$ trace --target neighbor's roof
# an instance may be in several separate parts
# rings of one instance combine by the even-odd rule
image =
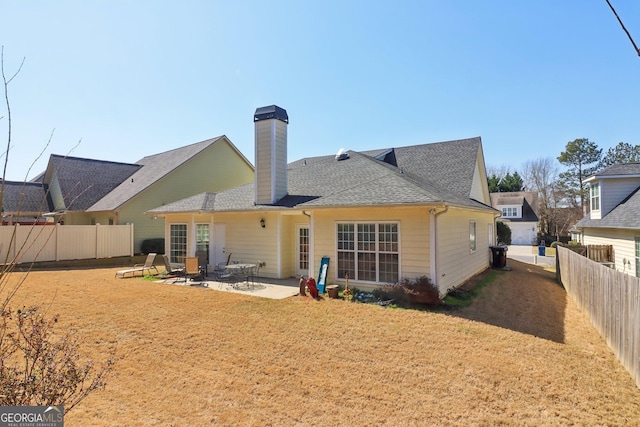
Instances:
[[[4,192],[2,202],[2,207],[3,213],[22,214],[41,214],[51,211],[46,200],[46,193],[41,183],[33,182],[25,182],[5,181]]]
[[[139,168],[129,179],[120,182],[119,185],[87,209],[87,211],[108,211],[115,210],[140,193],[210,146],[227,137],[220,136],[215,138],[210,139],[161,153],[144,157],[136,163]]]
[[[604,178],[636,176],[640,176],[640,163],[626,163],[622,164],[616,164],[609,166],[602,170],[595,173],[595,174],[584,180],[584,182],[592,181],[599,178]]]
[[[349,158],[338,162],[333,155],[304,159],[288,164],[288,195],[272,205],[254,205],[254,182],[218,193],[204,193],[150,210],[149,213],[169,213],[203,211],[247,211],[268,209],[334,207],[444,203],[477,208],[490,209],[490,207],[469,198],[481,138],[392,149],[396,156],[389,156],[390,149],[361,152],[348,151]],[[457,159],[465,168],[454,167],[448,156]],[[386,161],[375,159],[380,154]],[[435,181],[440,178],[443,182]],[[448,171],[441,170],[448,167]]]
[[[530,192],[523,191],[519,192],[502,192],[490,193],[491,205],[495,208],[499,209],[500,206],[513,205],[522,206],[522,218],[503,218],[506,220],[513,222],[537,222],[539,219],[535,211],[537,209],[538,199],[538,194],[535,192]]]
[[[80,211],[85,210],[105,196],[140,168],[140,165],[107,161],[89,159],[55,155],[51,155],[45,178],[45,184],[50,184],[53,177],[57,177],[63,197],[66,209],[72,211]]]
[[[575,226],[577,228],[611,228],[634,229],[640,229],[640,186],[637,189],[621,202],[602,219],[591,219],[591,215],[589,214],[579,221]]]

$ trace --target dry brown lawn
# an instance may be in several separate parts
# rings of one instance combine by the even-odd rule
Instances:
[[[38,304],[61,316],[60,329],[74,325],[84,338],[81,350],[85,357],[98,361],[104,359],[110,347],[117,346],[118,362],[105,390],[94,393],[65,417],[67,426],[156,426],[252,425],[259,426],[328,425],[640,425],[640,392],[590,323],[548,273],[537,267],[509,260],[514,271],[500,273],[471,307],[457,311],[425,312],[384,308],[335,300],[316,301],[298,296],[284,300],[269,300],[208,289],[155,283],[139,279],[114,279],[114,268],[92,270],[31,272],[13,304]]]

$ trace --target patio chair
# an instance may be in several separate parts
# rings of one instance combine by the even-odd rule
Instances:
[[[237,277],[235,273],[230,270],[226,268],[227,263],[220,263],[215,266],[213,273],[215,280],[219,282],[219,287],[222,287],[222,283],[229,283],[235,288],[237,281]]]
[[[250,272],[249,279],[251,282],[252,289],[255,289],[255,282],[258,276],[262,263],[262,261],[257,261],[256,265],[252,268]]]
[[[203,284],[207,286],[203,281],[204,280],[204,276],[199,264],[199,260],[198,257],[186,257],[185,262],[184,275],[180,277],[187,283],[190,279],[193,285],[193,281],[199,281],[199,284]]]
[[[168,276],[180,276],[184,274],[184,267],[180,266],[181,267],[174,267],[170,262],[169,258],[166,254],[162,256],[164,262],[165,270],[165,274]]]
[[[151,275],[151,270],[155,270],[155,275],[159,274],[158,270],[154,263],[157,253],[149,253],[146,259],[144,264],[135,264],[131,269],[120,270],[116,272],[115,277],[119,276],[123,278],[129,273],[132,277],[136,275],[134,273],[140,272],[143,277],[146,270]]]

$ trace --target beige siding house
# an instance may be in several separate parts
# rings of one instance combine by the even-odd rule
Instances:
[[[537,238],[539,227],[539,220],[536,213],[538,196],[536,192],[499,192],[490,194],[491,201],[491,205],[498,210],[502,212],[502,216],[500,220],[508,225],[511,231],[511,245],[533,245],[537,244]]]
[[[23,194],[25,189],[40,185],[38,195],[30,195],[30,210],[38,209],[39,214],[48,213],[45,218],[67,225],[89,225],[102,224],[107,225],[134,224],[134,253],[140,253],[142,241],[151,238],[163,238],[165,233],[164,220],[144,214],[147,210],[168,204],[203,191],[221,191],[254,181],[254,169],[250,162],[242,155],[225,135],[215,138],[145,157],[134,164],[52,155],[46,171],[32,183],[16,185],[15,194]],[[9,210],[15,210],[16,219],[25,211],[26,203],[16,201]]]
[[[583,245],[609,245],[613,246],[615,269],[640,278],[640,163],[616,164],[608,167],[583,181],[590,185],[590,213],[575,225],[572,233]]]
[[[228,260],[265,263],[259,275],[272,278],[286,278],[300,275],[317,277],[321,258],[330,257],[327,284],[343,284],[348,273],[350,282],[363,289],[396,282],[404,277],[429,276],[443,294],[449,289],[460,285],[489,266],[490,256],[489,246],[495,243],[495,219],[499,214],[490,204],[481,140],[477,138],[361,152],[347,151],[342,154],[302,159],[287,165],[286,154],[288,116],[286,111],[276,106],[258,108],[255,115],[256,181],[229,190],[204,192],[148,211],[147,216],[164,217],[166,250],[174,263],[200,252],[197,236],[205,229],[209,231],[208,264],[212,266]]]

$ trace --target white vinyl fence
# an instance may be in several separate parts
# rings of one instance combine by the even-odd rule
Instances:
[[[21,263],[37,261],[55,261],[81,259],[94,259],[121,256],[133,256],[133,224],[121,225],[57,225],[20,225],[0,226],[0,262],[12,262]]]
[[[588,315],[592,323],[605,340],[622,364],[631,374],[636,381],[636,385],[640,388],[640,279],[604,266],[566,248],[557,247],[558,264],[561,281],[568,293],[582,311]]]

